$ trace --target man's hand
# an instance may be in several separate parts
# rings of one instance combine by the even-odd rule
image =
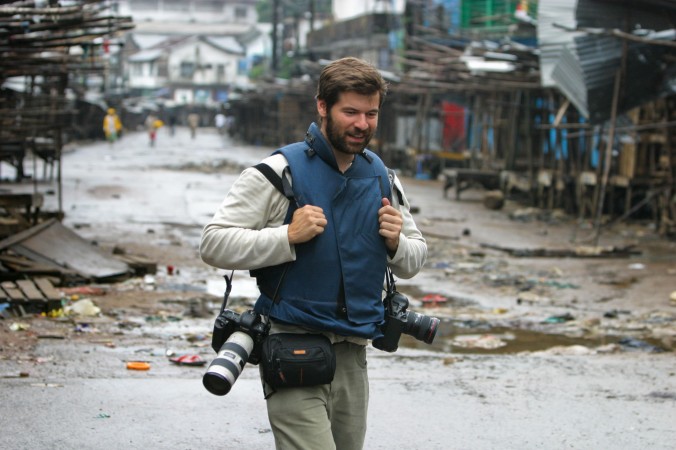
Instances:
[[[400,211],[392,206],[387,198],[382,198],[382,207],[378,210],[380,228],[379,229],[379,234],[384,237],[387,249],[391,252],[396,252],[399,244],[399,238],[402,228],[403,221]]]
[[[295,210],[290,224],[288,228],[288,238],[290,244],[299,244],[310,240],[324,231],[327,221],[321,207],[307,205]]]

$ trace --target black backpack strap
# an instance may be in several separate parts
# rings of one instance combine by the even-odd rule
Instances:
[[[252,166],[261,172],[276,189],[291,201],[287,215],[288,220],[297,205],[289,179],[290,175],[290,171],[288,165],[284,170],[281,178],[268,164],[260,163]],[[260,282],[258,277],[257,270],[250,271],[251,276],[256,277],[259,290],[268,297],[273,300],[273,305],[278,304],[280,300],[279,293],[282,283],[291,262],[287,262],[273,292],[268,290]],[[267,314],[269,317],[270,311]]]
[[[401,191],[394,185],[395,172],[393,169],[387,168],[388,173],[388,177],[392,192],[397,192],[396,193],[399,203],[399,205],[403,205],[403,195]]]
[[[280,177],[270,166],[264,163],[260,163],[253,166],[253,167],[260,171],[277,190],[289,199],[295,201],[292,189],[287,177],[288,167],[284,169],[284,176]],[[394,183],[395,173],[393,169],[388,168],[388,178],[392,191],[396,193],[400,205],[403,204],[403,196],[401,192]]]
[[[294,198],[290,183],[286,177],[282,178],[268,165],[264,163],[260,163],[253,166],[253,167],[260,171],[276,189],[286,197],[293,201],[293,197]],[[287,167],[284,174],[285,176],[287,171],[288,167]]]

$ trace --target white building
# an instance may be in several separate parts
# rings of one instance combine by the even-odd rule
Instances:
[[[334,20],[339,21],[346,20],[366,14],[383,13],[404,14],[406,0],[342,0],[338,1],[334,0],[332,3],[332,9]]]
[[[142,95],[169,98],[178,104],[201,104],[209,106],[227,101],[228,92],[236,86],[245,86],[248,82],[244,63],[245,55],[241,45],[233,37],[188,36],[168,38],[128,57],[128,86],[132,91]]]
[[[120,15],[132,16],[139,30],[146,31],[144,25],[153,23],[162,24],[175,29],[176,25],[195,24],[219,24],[228,23],[246,25],[256,24],[258,20],[258,15],[255,7],[257,0],[118,0],[118,11]]]
[[[249,87],[248,73],[254,61],[271,56],[270,24],[259,24],[254,0],[121,0],[119,6],[118,14],[132,16],[136,28],[127,36],[128,47],[125,51],[125,77],[127,87],[133,95],[162,98],[176,104],[189,104],[216,105],[226,101],[231,90]]]

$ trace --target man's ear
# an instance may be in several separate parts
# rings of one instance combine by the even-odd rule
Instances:
[[[324,100],[318,99],[317,100],[317,109],[319,116],[323,118],[326,117],[328,112],[326,107],[326,103]]]

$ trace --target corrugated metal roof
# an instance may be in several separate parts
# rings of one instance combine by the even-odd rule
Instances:
[[[578,0],[540,0],[539,4],[537,34],[538,41],[540,65],[541,82],[543,87],[551,87],[556,84],[551,77],[552,72],[565,48],[573,44],[573,39],[583,33],[566,31],[554,24],[562,25],[574,29],[576,25],[575,16],[575,10]]]
[[[146,49],[157,45],[167,40],[168,40],[169,36],[165,35],[145,34],[133,34],[132,38],[136,44],[141,49]]]
[[[129,59],[130,62],[144,62],[153,61],[157,59],[162,55],[163,49],[150,49],[146,50],[142,50],[130,56]]]
[[[561,91],[565,94],[584,116],[593,122],[601,122],[609,118],[612,100],[615,75],[622,61],[623,41],[611,36],[592,36],[575,37],[574,45],[567,48],[562,54],[552,73],[552,77]],[[627,46],[627,56],[626,69],[622,81],[621,99],[618,108],[622,112],[666,94],[673,89],[666,70],[667,61],[664,57],[668,53],[676,56],[676,49],[647,43],[629,42]]]
[[[601,122],[608,119],[610,115],[615,77],[622,60],[622,52],[626,45],[626,71],[623,76],[618,111],[622,112],[673,91],[676,80],[676,48],[648,42],[639,42],[605,34],[587,34],[575,36],[573,40],[559,44],[557,53],[555,30],[544,29],[542,33],[546,43],[553,43],[548,49],[542,48],[541,59],[548,65],[541,70],[549,75],[547,82],[559,88],[584,116],[593,122]],[[676,33],[669,19],[676,11],[676,1],[673,8],[653,7],[644,9],[643,5],[610,3],[596,0],[579,0],[576,10],[577,25],[582,28],[604,30],[618,30],[650,40],[674,40]],[[540,10],[549,17],[564,0],[543,0]],[[551,17],[549,23],[560,23],[558,19]],[[656,33],[647,30],[663,30]]]
[[[236,54],[244,54],[244,49],[237,39],[231,36],[205,36],[204,39],[207,42],[225,51]]]

